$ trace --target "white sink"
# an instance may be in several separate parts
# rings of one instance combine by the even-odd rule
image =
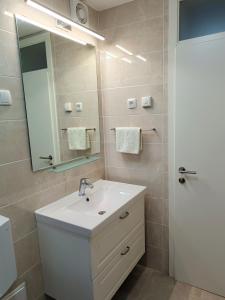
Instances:
[[[92,236],[97,233],[102,225],[110,221],[111,217],[117,212],[123,209],[124,206],[130,204],[138,197],[146,191],[146,187],[103,180],[100,180],[94,183],[94,188],[91,190],[87,189],[86,197],[79,197],[78,192],[73,193],[55,202],[36,211],[36,216],[37,220],[67,230],[87,236]]]

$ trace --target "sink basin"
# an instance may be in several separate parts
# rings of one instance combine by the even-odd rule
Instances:
[[[77,192],[71,194],[55,202],[36,211],[36,216],[37,220],[54,226],[60,227],[63,229],[82,234],[88,236],[92,236],[98,232],[103,224],[109,222],[113,215],[119,211],[122,211],[124,206],[130,204],[138,197],[144,194],[146,187],[122,183],[103,180],[100,180],[94,183],[94,188],[91,190],[87,189],[87,193],[85,197],[80,197]]]

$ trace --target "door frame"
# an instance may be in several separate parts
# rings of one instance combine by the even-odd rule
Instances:
[[[176,48],[178,41],[178,28],[179,0],[169,0],[169,10],[168,12],[169,16],[168,39],[168,176],[169,198],[169,275],[173,277],[175,276],[174,263],[175,248],[174,246],[175,224],[174,220],[175,206],[175,186],[174,186],[176,174],[175,165],[175,107],[176,75]]]

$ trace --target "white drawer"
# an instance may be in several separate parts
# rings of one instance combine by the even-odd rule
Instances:
[[[94,281],[94,300],[107,300],[111,299],[117,290],[126,278],[130,272],[144,253],[145,251],[144,225],[143,223],[138,226],[132,231],[132,235],[129,235],[117,249],[115,254],[113,258],[103,271],[100,273]]]
[[[144,217],[144,198],[140,198],[131,206],[125,207],[122,212],[119,213],[114,220],[103,229],[101,233],[94,238],[91,242],[92,270],[92,278],[95,278],[107,265],[111,261],[115,254],[116,250],[119,245],[138,224],[143,223]]]

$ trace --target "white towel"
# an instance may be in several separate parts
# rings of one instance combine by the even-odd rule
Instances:
[[[135,154],[139,154],[142,149],[142,139],[141,128],[137,127],[117,127],[116,130],[116,150],[117,152]]]
[[[69,149],[72,150],[86,150],[90,148],[90,138],[87,131],[87,128],[83,127],[72,127],[74,128],[69,128],[67,129],[67,133]]]

